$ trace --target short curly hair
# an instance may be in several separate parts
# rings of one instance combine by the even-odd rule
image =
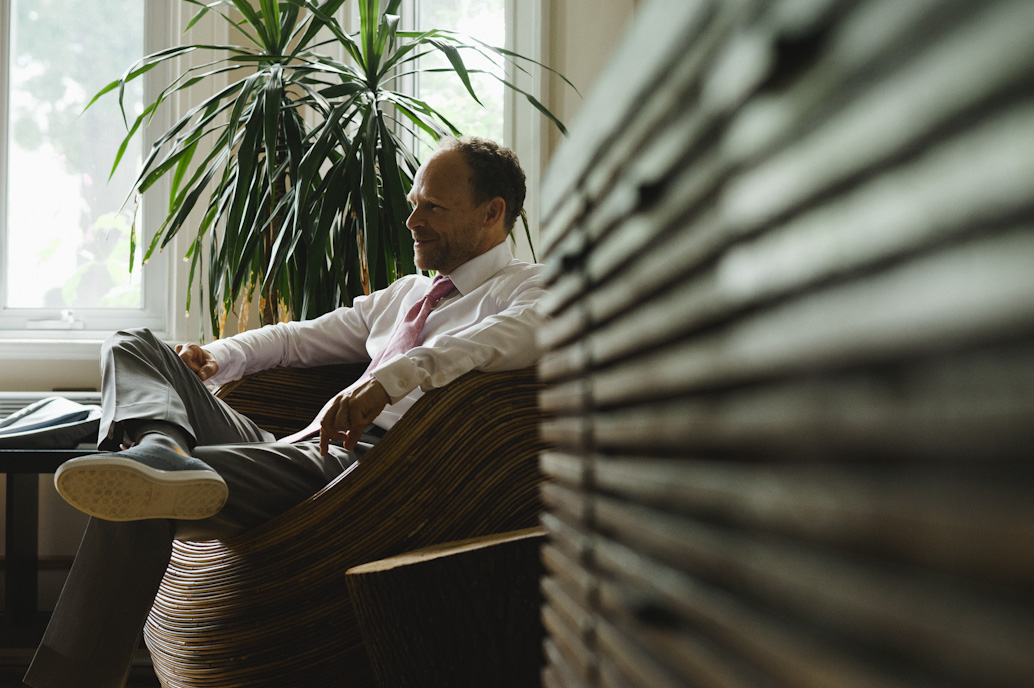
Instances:
[[[501,197],[506,205],[504,222],[507,231],[512,231],[517,218],[522,211],[526,193],[526,176],[515,153],[510,149],[496,142],[476,136],[464,136],[456,138],[450,137],[440,140],[438,150],[455,150],[461,153],[473,172],[470,182],[472,200],[477,206],[496,197]]]

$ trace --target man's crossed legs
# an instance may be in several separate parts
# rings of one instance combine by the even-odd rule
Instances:
[[[171,348],[144,329],[113,334],[102,350],[102,415],[100,448],[110,451],[133,442],[130,452],[113,455],[110,470],[95,456],[81,466],[93,476],[78,475],[87,492],[107,480],[109,496],[92,498],[77,497],[74,482],[66,489],[73,504],[93,500],[82,509],[93,514],[42,642],[24,681],[30,686],[64,688],[121,688],[124,684],[148,614],[170,558],[173,539],[223,539],[262,524],[311,496],[352,464],[378,439],[367,434],[353,453],[333,446],[329,455],[321,457],[317,443],[278,444],[272,436],[214,396]],[[134,468],[133,448],[152,446],[159,462],[139,461],[144,468]],[[160,446],[163,442],[187,452],[178,465]],[[218,496],[192,501],[189,497],[191,483]],[[201,518],[205,510],[179,509],[176,502],[207,505],[216,514]],[[61,472],[66,478],[79,472],[70,462]],[[191,474],[186,481],[176,475]]]

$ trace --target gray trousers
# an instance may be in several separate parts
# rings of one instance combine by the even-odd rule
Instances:
[[[42,641],[24,681],[39,688],[120,688],[124,685],[150,609],[171,556],[174,538],[197,540],[227,538],[261,524],[305,500],[354,463],[383,434],[371,428],[353,453],[332,445],[330,455],[321,457],[316,442],[282,443],[215,397],[171,349],[145,329],[115,333],[105,344],[101,352],[103,414],[100,430],[100,448],[116,449],[123,438],[122,423],[133,419],[161,420],[177,424],[194,439],[192,454],[219,472],[229,487],[229,499],[220,513],[208,520],[112,522],[91,518],[76,557]]]

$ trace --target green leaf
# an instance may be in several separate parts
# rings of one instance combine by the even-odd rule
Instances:
[[[470,40],[494,53],[510,58],[511,63],[524,71],[520,66],[519,62],[528,62],[546,70],[560,78],[562,80],[580,96],[580,93],[573,83],[565,76],[558,71],[540,62],[504,48],[492,46],[478,39],[471,37],[466,37]]]
[[[274,168],[277,162],[279,136],[281,117],[281,105],[284,94],[283,89],[282,69],[279,64],[274,64],[271,69],[270,77],[264,88],[264,128],[265,154],[268,176],[271,184],[274,178]]]
[[[264,25],[260,16],[256,13],[249,0],[231,0],[234,6],[241,14],[249,26],[253,28],[258,39],[257,43],[268,52],[278,52],[276,47],[277,43],[272,37]]]
[[[375,18],[380,5],[379,0],[358,0],[360,15],[360,35],[362,39],[362,53],[366,64],[370,65],[373,60],[375,52],[374,47],[376,38],[375,23]],[[371,70],[368,66],[368,75]]]
[[[375,45],[375,49],[377,56],[377,65],[383,60],[385,52],[393,50],[395,41],[396,34],[400,20],[398,15],[384,13],[381,17],[379,24]],[[378,70],[375,65],[374,70]]]
[[[125,123],[124,90],[125,84],[145,74],[162,62],[193,52],[199,46],[183,46],[163,50],[144,57],[137,61],[124,73],[122,77],[108,84],[95,94],[85,107],[83,111],[87,110],[102,96],[116,89],[120,92],[118,100]]]
[[[236,99],[228,121],[228,129],[231,131],[236,131],[240,128],[242,118],[255,107],[257,100],[257,93],[264,77],[263,73],[257,73],[248,77],[240,89]]]
[[[497,76],[498,75],[492,75],[498,80],[514,91],[523,95],[533,106],[554,123],[554,124],[565,136],[568,132],[562,122],[547,108],[536,98],[531,94],[525,91],[507,80]]]
[[[268,34],[271,41],[271,47],[275,47],[275,52],[280,52],[281,48],[280,37],[280,19],[279,4],[277,0],[260,0],[260,7],[263,21],[267,29]]]
[[[390,267],[392,281],[401,275],[415,272],[412,235],[406,224],[411,209],[407,197],[412,184],[412,177],[404,172],[399,166],[398,143],[388,125],[381,118],[379,122],[381,142],[379,162],[379,167],[383,183],[382,192],[387,219],[390,226],[395,229],[393,239],[386,247],[390,245],[390,250],[385,250],[385,260]]]
[[[146,108],[142,114],[137,117],[127,134],[123,139],[116,154],[109,176],[110,181],[123,157],[127,148],[139,129],[143,121],[149,117],[155,106],[154,103]]]
[[[483,105],[474,92],[466,67],[458,50],[450,44],[436,39],[428,39],[429,43],[445,54],[470,95],[479,104]]]
[[[197,139],[184,149],[184,153],[177,163],[171,184],[170,199],[176,195],[182,182],[184,176],[188,170],[194,155],[197,149]]]
[[[357,141],[362,141],[362,156],[360,190],[360,213],[363,223],[361,230],[364,235],[366,259],[370,278],[364,288],[369,294],[378,282],[379,273],[377,260],[381,239],[381,203],[376,165],[377,129],[374,110],[370,109],[367,114],[356,136]]]
[[[366,89],[364,84],[352,82],[347,82],[333,85],[321,90],[319,94],[328,99],[334,99],[353,95]]]
[[[323,29],[329,30],[354,61],[362,67],[364,63],[360,47],[342,28],[333,15],[342,4],[344,0],[331,0],[320,6],[315,5],[307,0],[286,0],[292,3],[308,9],[316,20],[312,22],[305,35],[300,41],[293,57],[305,50],[313,38]]]
[[[386,93],[382,95],[386,100],[395,104],[399,111],[421,129],[430,135],[434,142],[445,136],[452,135],[459,136],[461,132],[448,120],[440,113],[423,101],[396,93]]]

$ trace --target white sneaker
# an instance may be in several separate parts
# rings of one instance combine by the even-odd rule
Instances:
[[[228,496],[227,485],[220,475],[201,460],[158,446],[136,446],[120,452],[85,456],[69,460],[60,466],[55,475],[55,485],[60,495],[72,506],[92,516],[111,521],[129,521],[149,519],[199,520],[213,516],[221,510]]]

